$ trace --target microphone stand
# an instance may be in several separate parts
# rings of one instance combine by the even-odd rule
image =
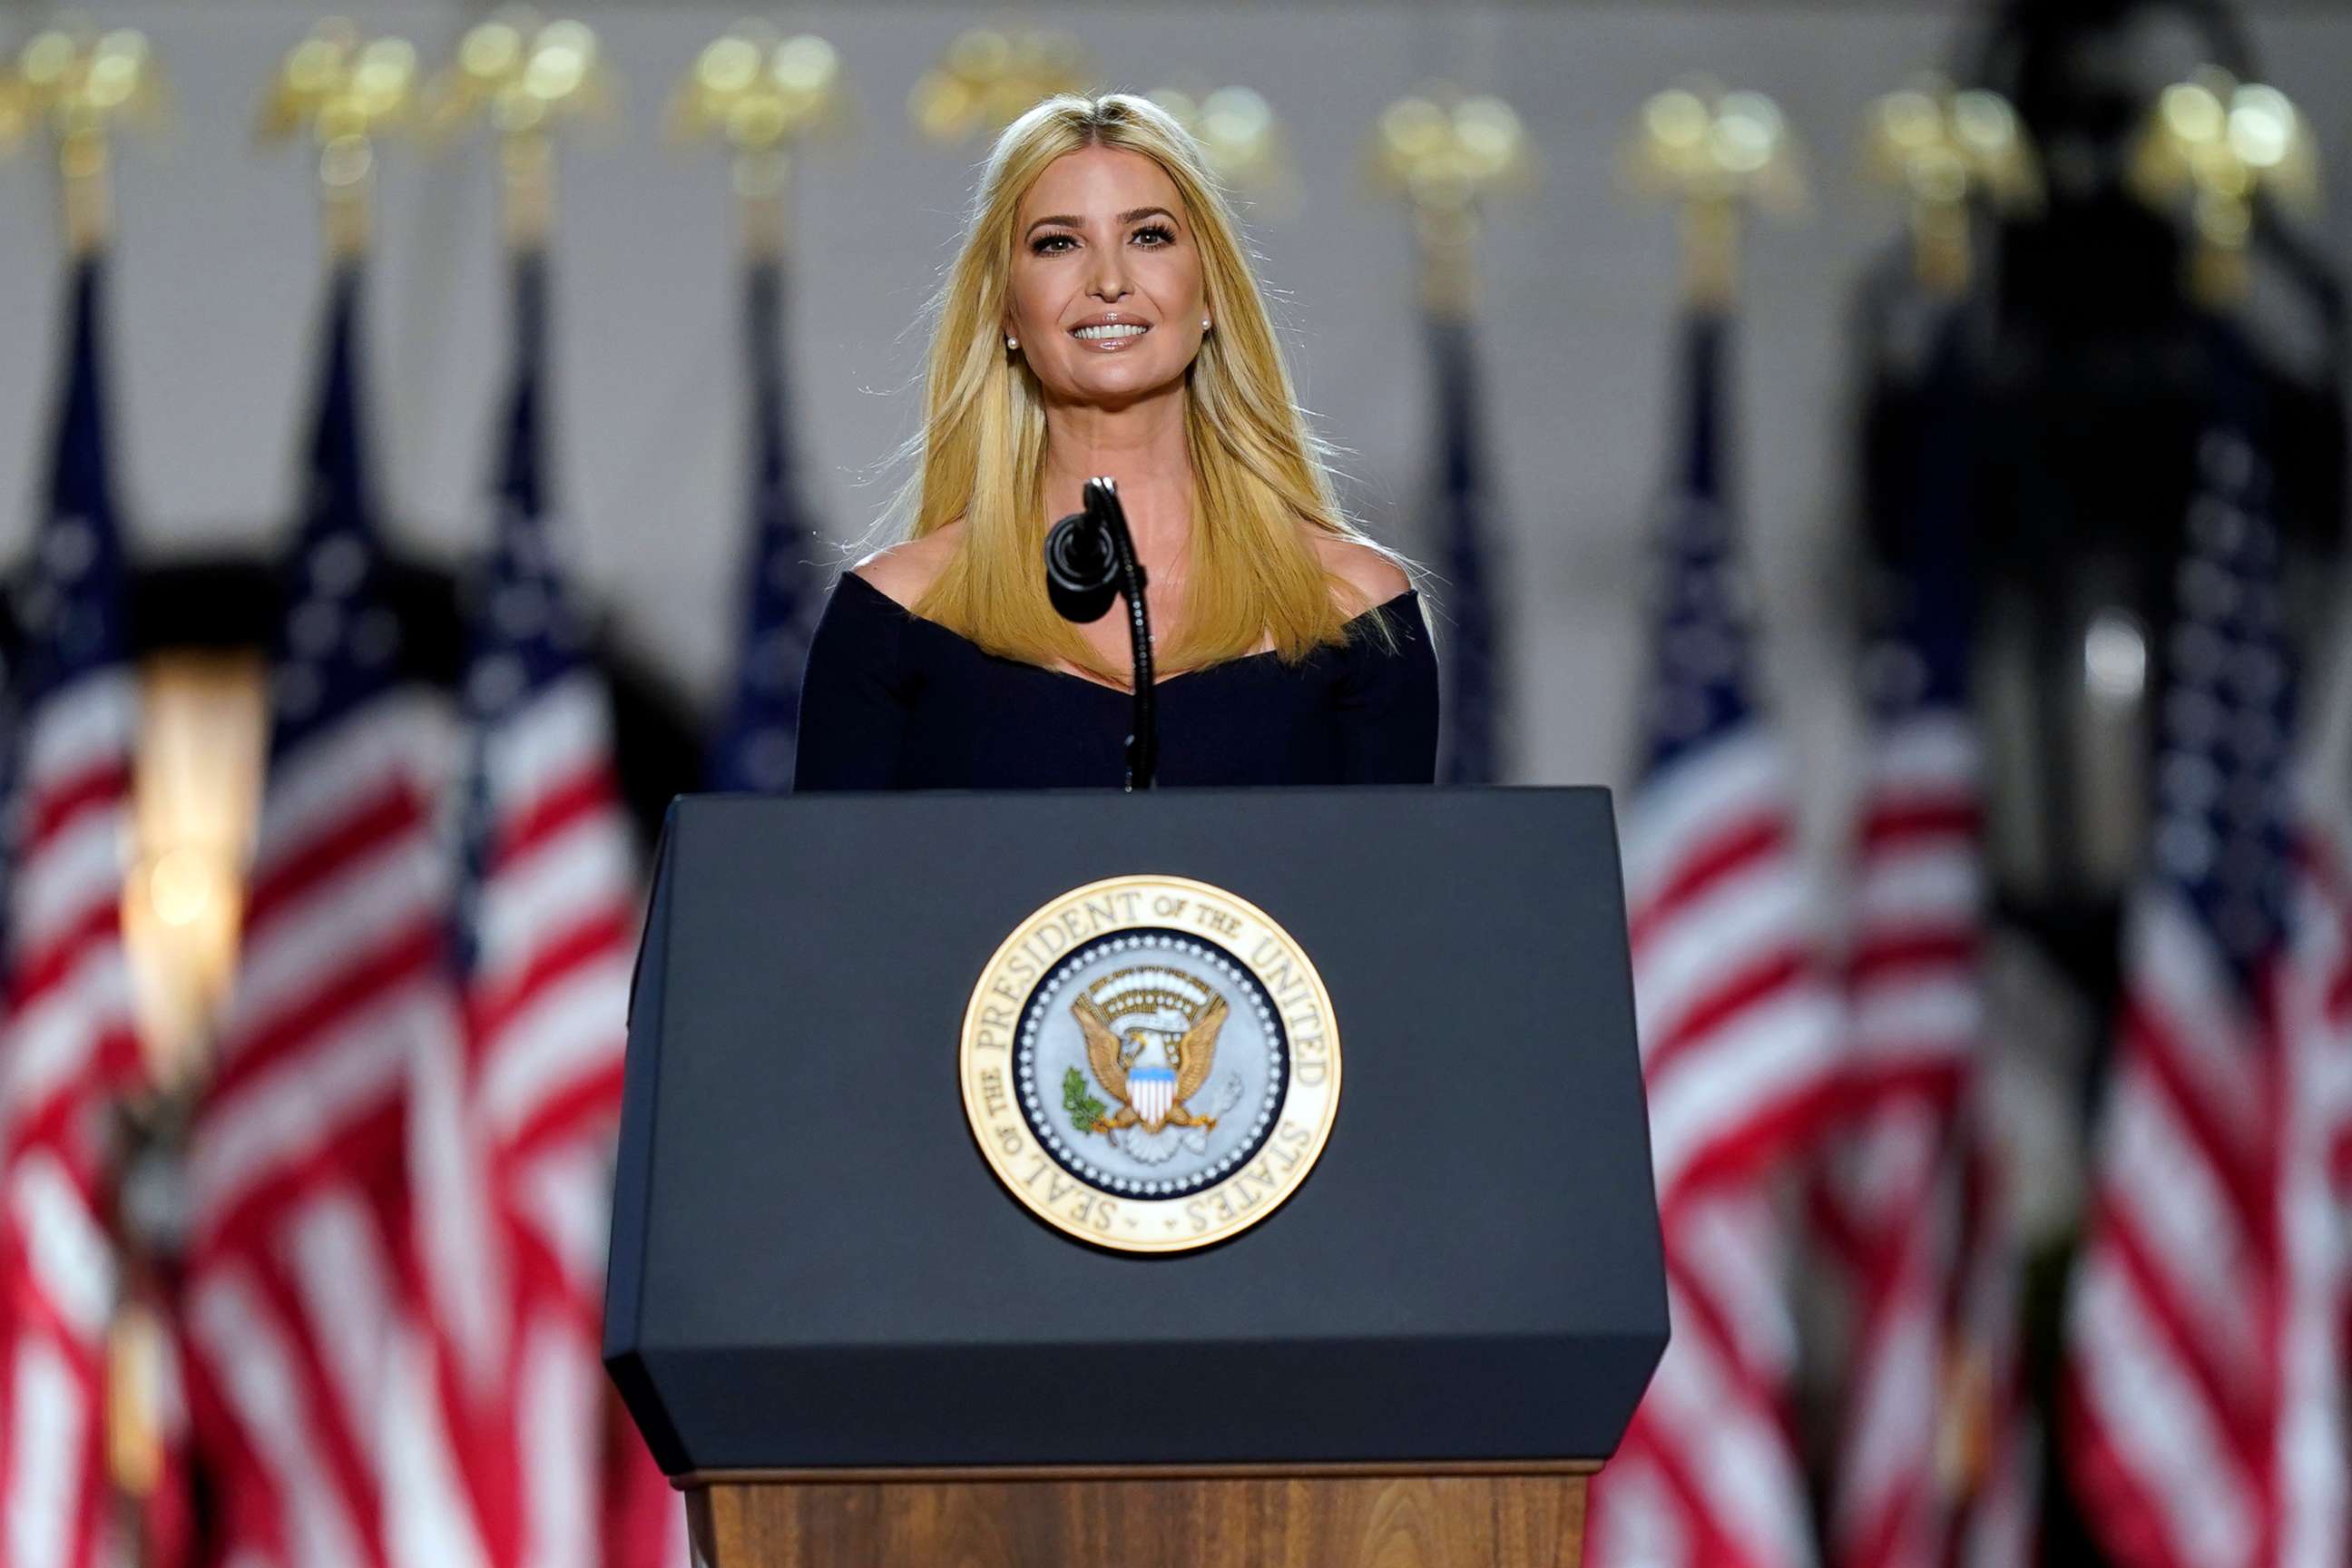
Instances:
[[[1084,486],[1083,511],[1060,519],[1049,531],[1044,550],[1049,595],[1059,615],[1074,623],[1090,624],[1100,619],[1116,597],[1124,597],[1128,605],[1132,678],[1130,732],[1127,739],[1125,791],[1131,793],[1153,787],[1157,757],[1153,658],[1145,589],[1147,581],[1112,479],[1096,477]]]
[[[1153,654],[1145,589],[1147,581],[1111,479],[1099,478],[1088,480],[1085,492],[1087,506],[1108,537],[1116,574],[1116,586],[1128,609],[1131,658],[1130,732],[1126,744],[1126,792],[1132,793],[1152,788],[1156,773],[1157,749]]]

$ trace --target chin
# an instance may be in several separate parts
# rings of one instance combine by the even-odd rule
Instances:
[[[1066,397],[1070,401],[1114,409],[1136,403],[1181,386],[1189,366],[1121,363],[1082,364],[1066,385]]]

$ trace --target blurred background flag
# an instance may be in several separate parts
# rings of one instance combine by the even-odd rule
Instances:
[[[1894,548],[1888,604],[1865,664],[1870,730],[1852,881],[1854,917],[1844,963],[1847,1035],[1836,1124],[1825,1141],[1811,1194],[1816,1231],[1850,1321],[1829,1525],[1832,1559],[1843,1568],[1927,1568],[1948,1561],[1963,1531],[1975,1543],[1969,1563],[2023,1562],[2033,1516],[2018,1411],[2017,1256],[2000,1208],[2001,1175],[1985,1128],[1983,948],[1988,918],[1979,748],[1969,693],[1969,630],[1977,610],[1969,545],[1971,453],[1965,313],[1943,300],[1916,302],[1936,324],[1915,384],[1871,410],[1867,490]]]
[[[2040,187],[2034,156],[2006,100],[1931,79],[1880,97],[1869,114],[1871,169],[1906,198],[1910,244],[1877,273],[1895,345],[1864,421],[1864,500],[1883,571],[1864,663],[1867,731],[1850,878],[1853,915],[1843,967],[1848,1020],[1839,1121],[1825,1142],[1810,1196],[1830,1287],[1843,1293],[1845,1350],[1829,1488],[1829,1550],[1839,1568],[1961,1562],[1982,1568],[2032,1560],[2038,1454],[2024,1410],[2020,1361],[2021,1265],[1990,1091],[1985,948],[1993,915],[1985,837],[1984,752],[1971,690],[1971,657],[1980,599],[1973,350],[1987,325],[1970,301],[1982,214],[2035,211]]]
[[[1340,39],[1311,6],[1220,13],[1218,50],[1111,58],[1191,128],[1261,240],[1307,189],[1343,223],[1359,122],[1419,252],[1410,295],[1364,246],[1276,244],[1319,423],[1346,447],[1381,429],[1351,486],[1420,498],[1449,721],[1440,777],[1623,783],[1626,886],[1675,1338],[1651,1398],[1591,1499],[1596,1564],[1987,1568],[2050,1563],[2352,1568],[2352,824],[2347,691],[2299,679],[2342,628],[2351,214],[2318,204],[2318,164],[2352,121],[2321,89],[2352,58],[2352,11],[2147,0],[1868,17],[1788,1],[1710,23],[1727,60],[1772,43],[1792,121],[1837,137],[1867,105],[1869,174],[1901,187],[1903,235],[1843,169],[1736,313],[1742,216],[1804,195],[1778,110],[1702,80],[1648,100],[1630,170],[1551,96],[1523,128],[1501,99],[1564,59],[1635,99],[1691,42],[1675,8],[1502,5],[1351,9]],[[914,298],[988,134],[1095,70],[1066,35],[946,26],[919,7],[858,30],[860,75],[915,132],[861,138],[830,44],[625,0],[613,51],[641,70],[694,62],[673,129],[728,149],[728,204],[646,155],[560,170],[579,184],[582,443],[546,444],[558,139],[616,99],[606,51],[579,21],[486,9],[430,91],[406,43],[215,2],[145,10],[155,34],[64,20],[29,26],[0,65],[0,137],[58,154],[66,286],[0,310],[1,537],[12,540],[0,724],[0,1567],[647,1568],[683,1562],[682,1513],[595,1366],[604,1215],[640,848],[678,788],[785,788],[796,752],[798,677],[832,553],[818,533],[900,431]],[[247,264],[302,216],[237,165],[232,81],[282,51],[260,128],[303,149],[336,264],[299,373],[301,491],[280,535],[284,268]],[[384,214],[398,295],[362,300],[380,147],[489,121],[509,268],[433,265],[487,237],[464,200]],[[1622,550],[1664,441],[1626,443],[1623,364],[1659,356],[1678,233],[1686,268],[1657,616],[1623,616]],[[376,528],[360,310],[400,304],[401,493],[473,497],[396,555]],[[197,163],[140,187],[142,256],[109,244],[115,135],[161,112],[160,57],[182,63]],[[1565,264],[1476,271],[1492,197],[1524,181],[1541,144],[1553,186],[1526,236]],[[126,414],[160,504],[121,540],[105,486]],[[1677,198],[1679,228],[1601,217],[1622,172]],[[1809,505],[1849,463],[1851,393],[1867,400],[1863,508]],[[1650,686],[1638,762],[1591,689]],[[1769,416],[1731,465],[1733,348]],[[1785,592],[1768,637],[1741,568],[1752,541]],[[855,170],[802,185],[798,160],[838,129]],[[751,440],[710,479],[707,437],[742,416]],[[708,345],[740,331],[750,356],[711,376]],[[1393,67],[1454,75],[1391,103]],[[786,352],[803,306],[825,352]],[[1171,38],[1202,6],[1154,0]],[[1399,404],[1398,353],[1430,374]],[[480,560],[446,525],[471,510]]]
[[[244,949],[213,1075],[189,1137],[191,1241],[184,1305],[196,1446],[215,1479],[225,1560],[282,1568],[380,1567],[387,1520],[413,1521],[429,1502],[386,1508],[388,1463],[381,1446],[395,1351],[409,1308],[404,1114],[414,1063],[458,1037],[447,959],[448,862],[428,809],[447,749],[447,715],[401,670],[402,629],[390,603],[363,458],[357,365],[359,268],[346,262],[331,279],[301,521],[285,580],[287,612],[272,660],[270,756],[245,916]]]
[[[1722,428],[1727,321],[1719,301],[1700,300],[1683,328],[1683,451],[1659,545],[1664,563],[1645,717],[1646,763],[1625,819],[1623,846],[1636,1006],[1666,1257],[1673,1340],[1616,1457],[1593,1483],[1587,1562],[1597,1568],[1735,1563],[1768,1568],[1813,1562],[1812,1531],[1794,1440],[1789,1386],[1798,1346],[1787,1278],[1790,1229],[1768,1178],[1811,1134],[1835,1063],[1836,1006],[1809,942],[1785,758],[1755,698],[1750,606],[1725,492]]]
[[[1429,492],[1440,521],[1437,544],[1451,634],[1444,642],[1440,783],[1461,784],[1492,784],[1505,773],[1508,699],[1504,672],[1504,634],[1495,589],[1502,570],[1496,542],[1507,532],[1492,516],[1482,397],[1473,331],[1477,296],[1475,248],[1486,197],[1532,185],[1535,157],[1517,114],[1498,97],[1460,95],[1442,84],[1389,104],[1380,118],[1373,146],[1373,169],[1381,186],[1405,198],[1412,216],[1420,264],[1420,289],[1432,380],[1434,456]]]
[[[137,722],[137,687],[127,652],[123,547],[112,497],[100,363],[104,261],[94,248],[77,256],[69,279],[69,313],[47,496],[20,618],[25,641],[18,793],[10,804],[5,1034],[0,1058],[0,1559],[22,1568],[83,1568],[124,1561],[109,1518],[104,1419],[107,1331],[116,1299],[117,1268],[110,1231],[113,1102],[140,1078],[141,1062],[121,920],[131,764]]]
[[[1990,1076],[1981,1064],[1959,1105],[1957,1135],[1959,1224],[1956,1276],[1941,1303],[1946,1337],[1938,1370],[1934,1478],[1951,1517],[1948,1559],[1969,1568],[2027,1568],[2041,1561],[2043,1435],[2026,1385],[2025,1244],[2014,1217],[2016,1164],[2001,1137]]]
[[[785,285],[782,258],[773,254],[754,257],[745,265],[746,336],[750,378],[752,531],[742,589],[743,638],[732,693],[711,759],[709,786],[719,790],[775,792],[790,788],[796,752],[801,679],[820,592],[811,557],[814,537],[803,521],[792,471],[783,343]]]
[[[2062,1416],[2072,1479],[2095,1538],[2116,1563],[2280,1563],[2299,1500],[2285,1438],[2282,1349],[2295,1310],[2282,1247],[2304,1142],[2283,1136],[2294,1047],[2278,991],[2290,877],[2286,792],[2294,696],[2269,465],[2261,446],[2261,389],[2235,330],[2215,323],[2209,365],[2211,416],[2195,452],[2197,487],[2178,575],[2158,739],[2154,839],[2148,869],[2126,912],[2122,1014],[2094,1150],[2093,1189],[2066,1320]],[[2314,1563],[2342,1561],[2340,1514],[2335,1540]]]
[[[627,1479],[649,1464],[635,1442],[615,1452],[600,1352],[604,1257],[639,873],[614,773],[613,706],[554,547],[547,477],[549,256],[554,238],[559,129],[608,111],[615,83],[596,33],[580,21],[515,11],[476,25],[425,95],[446,125],[485,112],[496,133],[512,342],[495,445],[494,519],[488,558],[471,576],[461,699],[468,742],[461,810],[457,942],[466,1022],[465,1068],[431,1087],[437,1104],[457,1100],[413,1143],[417,1191],[471,1206],[482,1221],[478,1270],[457,1247],[428,1261],[445,1306],[445,1384],[468,1448],[492,1464],[475,1498],[498,1563],[551,1568],[602,1563]]]
[[[1459,784],[1494,784],[1501,776],[1503,706],[1496,608],[1491,578],[1495,568],[1486,509],[1491,503],[1483,478],[1481,403],[1471,325],[1466,320],[1433,313],[1426,325],[1434,385],[1438,451],[1435,492],[1444,533],[1440,551],[1453,634],[1446,646],[1445,682],[1441,707],[1446,727],[1442,783]]]
[[[2352,1558],[2352,1184],[2345,1155],[2352,1147],[2352,858],[2341,782],[2308,771],[2299,781],[2297,867],[2282,997],[2281,1251],[2285,1299],[2280,1334],[2281,1562],[2337,1568]]]
[[[459,917],[471,1067],[467,1121],[480,1132],[511,1275],[511,1325],[502,1362],[512,1398],[514,1450],[520,1457],[519,1562],[552,1568],[599,1561],[607,1394],[600,1354],[604,1252],[637,897],[634,844],[616,796],[609,700],[553,550],[543,474],[547,323],[547,257],[528,244],[510,256],[515,354],[500,441],[495,541],[476,603],[463,700],[472,740]]]
[[[786,334],[789,207],[794,161],[803,145],[839,135],[846,120],[846,92],[838,55],[827,41],[806,33],[787,37],[765,24],[746,21],[704,48],[673,100],[673,134],[684,138],[714,135],[729,145],[742,247],[751,529],[739,581],[741,640],[734,680],[705,770],[709,788],[772,793],[790,788],[796,756],[800,683],[821,590],[809,557],[815,541],[803,515],[792,459]]]
[[[1830,1531],[1832,1559],[1843,1568],[1939,1563],[1948,1520],[1935,1463],[1945,1373],[1944,1310],[1957,1259],[1959,1197],[1954,1112],[1982,1022],[1979,974],[1983,893],[1976,741],[1967,710],[1965,628],[1973,611],[1967,578],[1950,576],[1966,517],[1965,402],[1955,395],[1957,346],[1948,332],[1915,409],[1878,409],[1870,428],[1881,459],[1908,475],[1899,500],[1905,549],[1894,612],[1865,664],[1871,731],[1853,876],[1855,916],[1844,968],[1848,1029],[1839,1125],[1826,1140],[1813,1195],[1816,1232],[1848,1295],[1852,1323]]]

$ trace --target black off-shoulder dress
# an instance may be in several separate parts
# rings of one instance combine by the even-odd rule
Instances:
[[[1119,786],[1131,700],[1126,692],[1075,676],[992,655],[946,627],[915,616],[861,577],[844,575],[814,633],[804,676],[795,789],[802,791]],[[1348,640],[1293,665],[1265,653],[1163,679],[1156,689],[1161,784],[1174,786],[1433,783],[1438,723],[1437,670],[1416,595],[1410,590],[1348,623]],[[1384,620],[1392,636],[1381,639],[1373,617]]]

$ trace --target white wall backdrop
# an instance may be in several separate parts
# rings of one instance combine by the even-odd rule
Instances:
[[[1517,776],[1531,783],[1622,779],[1637,665],[1636,545],[1662,467],[1676,268],[1671,219],[1617,194],[1613,148],[1643,96],[1696,68],[1775,94],[1811,148],[1818,202],[1810,220],[1752,237],[1738,411],[1746,512],[1761,565],[1774,676],[1816,756],[1834,758],[1844,729],[1836,577],[1848,458],[1844,315],[1851,281],[1897,222],[1892,200],[1860,185],[1855,137],[1868,100],[1946,54],[1961,9],[1947,5],[1252,5],[1202,3],[987,9],[885,4],[794,6],[786,19],[834,39],[862,102],[855,140],[807,161],[799,193],[793,371],[807,501],[835,535],[865,531],[889,488],[881,466],[908,430],[923,305],[957,229],[979,149],[944,153],[908,130],[905,92],[958,29],[977,20],[1054,23],[1080,34],[1108,85],[1243,81],[1265,91],[1286,123],[1303,188],[1295,211],[1254,222],[1310,407],[1349,457],[1350,499],[1378,532],[1414,552],[1429,546],[1417,507],[1429,426],[1406,217],[1367,193],[1361,158],[1372,116],[1432,74],[1505,94],[1522,110],[1548,166],[1538,195],[1494,212],[1483,254],[1495,519],[1514,566],[1501,577],[1521,683]],[[626,91],[622,123],[566,153],[557,294],[559,482],[579,570],[635,644],[708,702],[727,668],[742,509],[740,349],[730,201],[720,153],[664,144],[660,110],[680,70],[740,13],[732,5],[590,5]],[[319,273],[308,156],[253,142],[257,98],[280,55],[319,12],[300,0],[152,0],[103,6],[102,19],[146,28],[173,80],[177,126],[163,142],[123,149],[112,347],[126,506],[143,553],[265,544],[285,526]],[[437,156],[397,143],[385,152],[372,330],[381,489],[407,544],[452,556],[483,537],[487,427],[505,353],[490,152],[480,133]],[[36,499],[58,302],[53,196],[44,160],[29,148],[0,164],[0,559],[20,553]],[[2318,122],[2326,153],[2352,159],[2352,14],[2278,8],[2258,15],[2263,60]],[[414,37],[430,61],[445,59],[475,8],[418,1],[354,6],[363,26]],[[14,47],[39,13],[0,6],[0,44]],[[2331,255],[2352,259],[2352,218],[2332,216]],[[1813,803],[1827,812],[1838,795],[1833,764]]]

